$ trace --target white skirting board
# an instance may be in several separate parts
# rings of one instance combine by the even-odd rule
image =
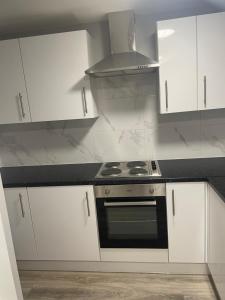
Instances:
[[[100,253],[101,261],[104,262],[138,262],[136,263],[142,262],[161,263],[165,263],[169,261],[169,256],[168,249],[127,249],[121,248],[122,249],[109,248],[101,249],[103,248],[100,249]]]
[[[87,262],[65,261],[18,261],[18,268],[21,270],[40,270],[61,271],[94,272],[125,272],[148,273],[154,273],[177,274],[208,274],[208,272],[206,264],[185,264],[163,263],[143,263],[121,262]]]

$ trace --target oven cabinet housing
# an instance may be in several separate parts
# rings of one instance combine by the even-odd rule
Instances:
[[[1,93],[0,98],[0,124],[15,123],[23,123],[31,121],[30,116],[29,106],[27,96],[22,64],[19,43],[18,39],[11,39],[13,40],[0,41],[0,89]]]
[[[181,112],[225,108],[225,103],[224,99],[225,93],[225,87],[223,79],[225,75],[225,42],[224,38],[225,30],[225,12],[197,16],[167,20],[158,22],[158,53],[160,65],[159,74],[160,72],[160,114]]]
[[[95,189],[98,223],[100,242],[101,261],[148,262],[168,262],[168,243],[167,228],[166,205],[166,185],[161,183],[153,185],[149,184],[123,185],[115,185],[106,187],[102,186]]]
[[[35,240],[32,221],[28,197],[27,190],[26,188],[8,188],[4,189],[7,206],[8,213],[11,229],[14,246],[17,261],[18,260],[36,260],[37,256]]]
[[[36,187],[27,189],[30,203],[32,217],[39,260],[86,261],[99,261],[99,244],[98,239],[96,215],[94,194],[92,186],[60,186],[58,187]]]
[[[169,250],[169,262],[174,263],[205,263],[206,259],[206,184],[201,182],[195,182],[193,183],[167,183],[167,212],[168,228]]]
[[[221,299],[225,299],[225,250],[224,252],[225,246],[225,230],[224,232],[225,224],[225,203],[210,185],[208,185],[208,228],[208,234],[207,261],[209,269],[216,287]]]

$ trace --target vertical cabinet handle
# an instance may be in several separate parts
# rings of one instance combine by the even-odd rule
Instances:
[[[85,195],[87,206],[88,217],[90,217],[90,210],[89,201],[88,192],[86,192]]]
[[[21,111],[22,116],[24,119],[26,115],[24,109],[23,101],[23,97],[21,93],[19,93],[19,100]]]
[[[175,193],[173,189],[172,191],[172,211],[174,217],[175,215]]]
[[[165,82],[165,91],[166,105],[166,111],[168,111],[168,83],[166,79]]]
[[[204,106],[206,109],[207,103],[207,79],[205,75],[203,80],[204,82]]]
[[[82,94],[83,108],[84,115],[85,117],[88,112],[87,106],[86,95],[86,89],[84,86],[82,89]]]
[[[20,205],[21,209],[22,217],[25,218],[25,214],[23,204],[22,194],[20,193],[19,192],[19,197]]]

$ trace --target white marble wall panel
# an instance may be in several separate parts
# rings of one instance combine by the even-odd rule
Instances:
[[[160,159],[225,156],[225,110],[163,115],[159,115],[159,109],[157,73],[143,75],[96,79],[92,83],[100,115],[98,119],[92,120],[81,120],[28,124],[0,125],[0,165],[5,166],[33,165],[48,164],[75,163],[95,162],[121,160],[134,160],[155,158]]]

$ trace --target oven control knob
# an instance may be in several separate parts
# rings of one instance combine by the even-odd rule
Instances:
[[[150,188],[149,191],[150,194],[153,194],[154,192],[154,188]]]
[[[109,195],[110,193],[110,189],[105,189],[105,195]]]

